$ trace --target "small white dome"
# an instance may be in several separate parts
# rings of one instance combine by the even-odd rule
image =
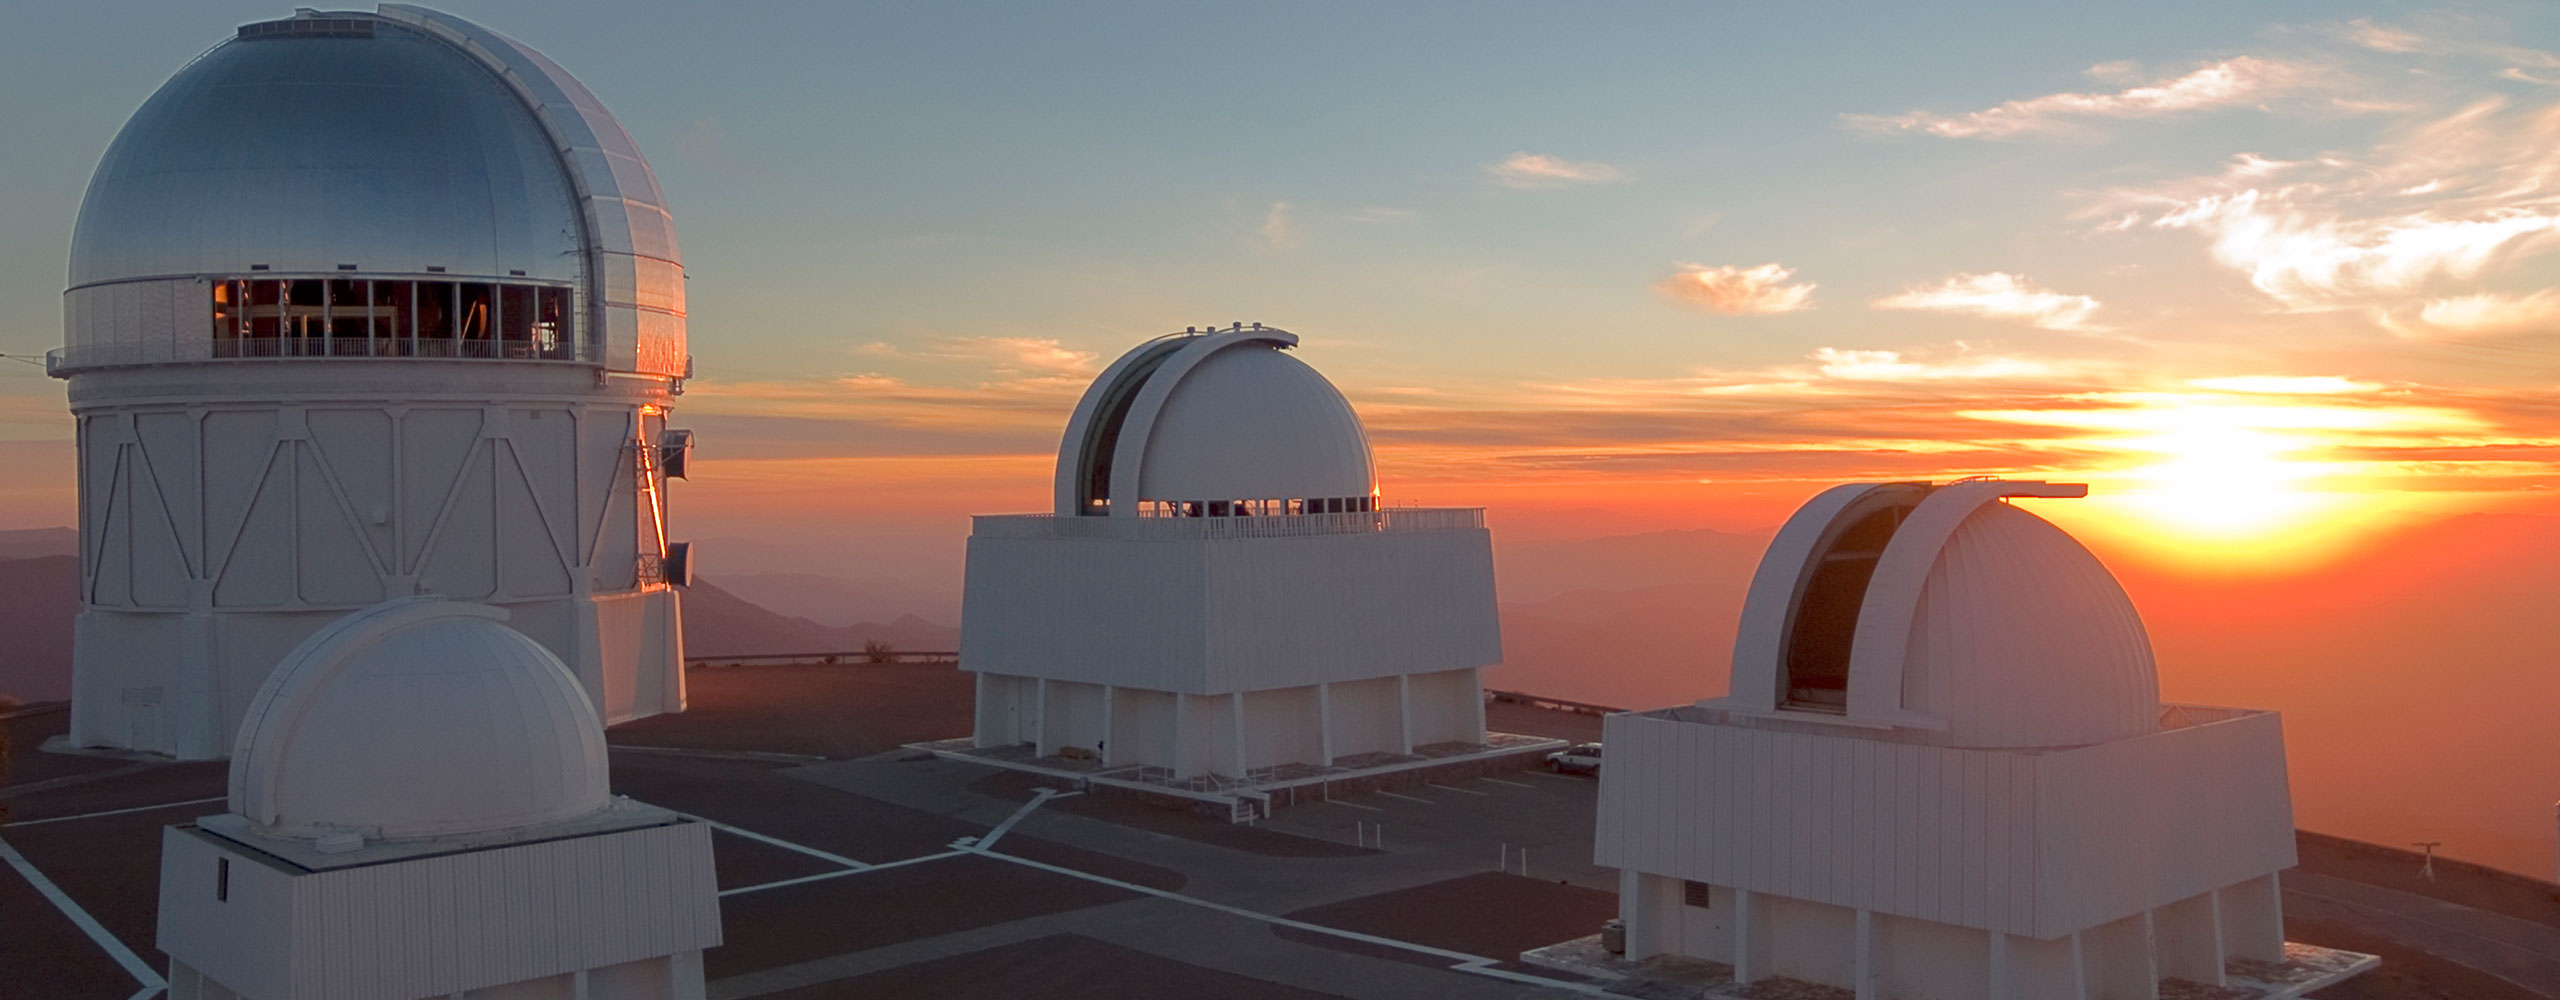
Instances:
[[[401,839],[477,833],[573,819],[598,811],[610,802],[605,741],[598,715],[582,686],[558,658],[532,639],[502,624],[504,610],[422,597],[397,600],[347,615],[311,636],[279,665],[256,695],[234,745],[228,804],[263,834],[302,837],[353,831],[370,838]]]
[[[1318,372],[1285,351],[1299,341],[1284,331],[1266,328],[1161,338],[1131,350],[1100,376],[1081,401],[1062,441],[1058,467],[1059,514],[1098,513],[1106,501],[1111,514],[1134,513],[1139,500],[1172,502],[1371,497],[1375,489],[1374,466],[1365,430],[1346,398]]]
[[[1952,746],[2021,748],[2089,745],[2155,731],[2161,706],[2153,650],[2130,598],[2097,558],[2059,527],[2000,500],[2010,496],[2083,497],[2085,486],[1996,480],[1946,484],[1854,484],[1827,491],[1799,509],[1773,540],[1752,581],[1736,643],[1726,708],[1905,730],[1915,739]]]

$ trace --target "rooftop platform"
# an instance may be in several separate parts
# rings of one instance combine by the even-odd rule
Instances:
[[[1616,872],[1590,864],[1597,781],[1534,770],[1356,794],[1285,810],[1249,826],[1105,795],[1046,796],[1019,772],[942,758],[901,761],[902,745],[966,731],[972,678],[947,664],[730,667],[691,672],[693,710],[611,729],[613,791],[713,823],[726,944],[705,956],[714,998],[982,997],[1497,998],[1584,996],[1623,985],[1521,963],[1522,950],[1591,934],[1615,910]],[[154,948],[160,830],[221,810],[225,765],[38,752],[66,717],[43,707],[1,719],[16,750],[0,798],[0,1000],[146,997],[168,960]],[[2344,855],[2306,837],[2303,868],[2286,874],[2289,938],[2385,956],[2383,969],[2313,995],[2328,1000],[2440,997],[2511,1000],[2560,995],[2560,904],[2519,899],[2497,911],[2463,904],[2475,879],[2439,861],[2442,881],[2389,882],[2374,872],[2400,859]],[[1590,740],[1596,717],[1497,701],[1487,707],[1495,729],[1561,739]],[[93,924],[92,935],[49,892]]]
[[[1855,1000],[1855,991],[1773,976],[1748,984],[1734,982],[1732,967],[1722,963],[1663,956],[1632,962],[1605,950],[1598,934],[1523,951],[1521,962],[1544,969],[1612,982],[1611,992],[1657,1000]],[[2228,963],[2228,985],[2215,986],[2173,978],[2159,980],[2159,1000],[2292,1000],[2346,982],[2377,967],[2381,960],[2374,955],[2288,942],[2285,962],[2274,964],[2241,960]]]

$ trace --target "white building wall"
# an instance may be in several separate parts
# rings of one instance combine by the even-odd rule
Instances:
[[[1334,756],[1338,759],[1361,754],[1399,752],[1402,725],[1398,686],[1394,677],[1332,684],[1329,693]]]
[[[978,747],[997,747],[1037,741],[1037,679],[985,673],[976,674],[974,745]]]
[[[1078,747],[1098,754],[1109,735],[1105,720],[1105,692],[1103,686],[1068,681],[1050,680],[1045,683],[1045,698],[1041,713],[1045,723],[1038,750],[1042,756],[1056,754],[1061,747]]]
[[[1179,727],[1178,739],[1179,751],[1174,777],[1186,778],[1209,773],[1240,776],[1244,770],[1238,757],[1235,723],[1236,715],[1233,696],[1177,695]]]
[[[447,996],[566,995],[547,991],[542,981],[620,965],[626,978],[646,972],[649,961],[679,981],[668,985],[672,997],[686,972],[699,989],[699,952],[721,941],[709,826],[688,822],[316,872],[290,868],[210,834],[174,827],[164,832],[158,943],[178,966],[258,1000],[392,1000]],[[216,899],[217,863],[229,862],[228,898]]]
[[[1707,723],[1704,709],[1662,712],[1612,715],[1604,726],[1611,764],[1603,770],[1594,859],[1600,864],[1955,925],[2048,939],[2280,870],[2293,862],[2291,819],[2284,792],[2278,719],[2270,713],[2247,714],[2096,747],[2036,753],[1957,749],[1833,735]]]
[[[1878,996],[1902,1000],[1969,1000],[1991,996],[1992,949],[1990,932],[1881,914],[1871,917],[1872,952]],[[2015,1000],[2037,997],[2060,998],[2059,993],[2012,993]]]
[[[641,554],[657,552],[660,512],[638,502],[636,442],[657,440],[663,389],[595,386],[593,371],[577,365],[412,360],[304,362],[88,371],[71,393],[78,425],[84,605],[75,643],[73,738],[84,745],[121,746],[201,759],[226,754],[241,711],[278,659],[322,623],[389,598],[427,592],[516,610],[516,626],[571,664],[610,723],[681,708],[681,645],[673,592],[638,575]]]
[[[1108,747],[1108,762],[1115,765],[1148,765],[1173,768],[1177,765],[1176,718],[1178,696],[1165,692],[1116,687],[1113,695],[1112,730]]]
[[[1411,675],[1408,682],[1413,743],[1417,746],[1446,742],[1482,743],[1484,739],[1482,716],[1482,692],[1476,668]]]
[[[1248,692],[1244,694],[1246,769],[1294,763],[1312,763],[1320,761],[1323,752],[1322,729],[1315,686],[1305,686]]]
[[[982,531],[970,538],[962,624],[963,669],[1199,694],[1216,694],[1482,667],[1501,660],[1488,536],[1483,528],[1241,538],[995,537]]]

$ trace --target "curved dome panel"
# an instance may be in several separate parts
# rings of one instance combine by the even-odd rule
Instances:
[[[596,812],[610,803],[603,726],[583,688],[556,655],[502,623],[504,610],[423,597],[393,601],[343,617],[309,638],[276,668],[253,702],[233,750],[229,806],[264,834],[302,837],[357,830],[370,838],[397,839],[476,833],[561,821]]]
[[[1366,497],[1374,490],[1374,470],[1365,431],[1347,400],[1316,370],[1273,346],[1242,342],[1213,353],[1189,369],[1165,399],[1147,432],[1135,499],[1179,501],[1245,498]]]
[[[383,22],[366,19],[369,31],[231,39],[182,69],[138,110],[115,139],[93,175],[73,237],[71,287],[145,277],[248,273],[254,264],[276,272],[333,272],[343,263],[374,273],[425,273],[432,265],[454,275],[582,279],[583,228],[572,184],[541,126],[502,80],[441,41]]]
[[[2123,589],[2093,554],[2061,529],[2018,507],[1993,502],[1974,509],[1942,547],[1918,598],[1902,674],[1904,708],[1945,722],[1945,744],[1972,747],[2079,746],[2141,735],[2157,728],[2160,702],[2153,650],[2138,614]]]

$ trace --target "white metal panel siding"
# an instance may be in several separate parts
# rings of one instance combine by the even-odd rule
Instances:
[[[2205,892],[2272,874],[2296,863],[2295,843],[2279,716],[2259,713],[2045,757],[2042,761],[2044,798],[2038,820],[2047,830],[2039,906],[2045,937],[2104,923]]]
[[[685,823],[309,874],[294,880],[292,989],[279,1000],[392,1000],[439,995],[717,946],[722,941],[708,825]]]
[[[2032,924],[2030,884],[2036,870],[2031,833],[2020,837],[2021,818],[2034,799],[2032,767],[1985,752],[1674,721],[1649,715],[1610,716],[1604,728],[1609,754],[1603,771],[1596,863],[1814,901],[1976,927],[2024,929]]]
[[[291,875],[257,861],[207,835],[175,827],[163,828],[156,944],[173,958],[241,994],[259,998],[287,996],[294,890]],[[229,860],[228,899],[217,899],[218,864]]]
[[[997,539],[973,537],[967,545],[960,665],[967,670],[1174,691],[1205,691],[1206,590],[1198,543],[1135,543],[1093,539]]]
[[[1499,662],[1501,654],[1489,531],[1476,529],[1237,540],[1206,543],[1208,691],[1252,690],[1479,667]]]
[[[2049,939],[2282,869],[2293,863],[2292,825],[2276,718],[2262,713],[2076,750],[2041,753],[1967,749],[1693,722],[1647,713],[1612,715],[1604,725],[1609,761],[1602,771],[1595,863],[1968,927]]]

